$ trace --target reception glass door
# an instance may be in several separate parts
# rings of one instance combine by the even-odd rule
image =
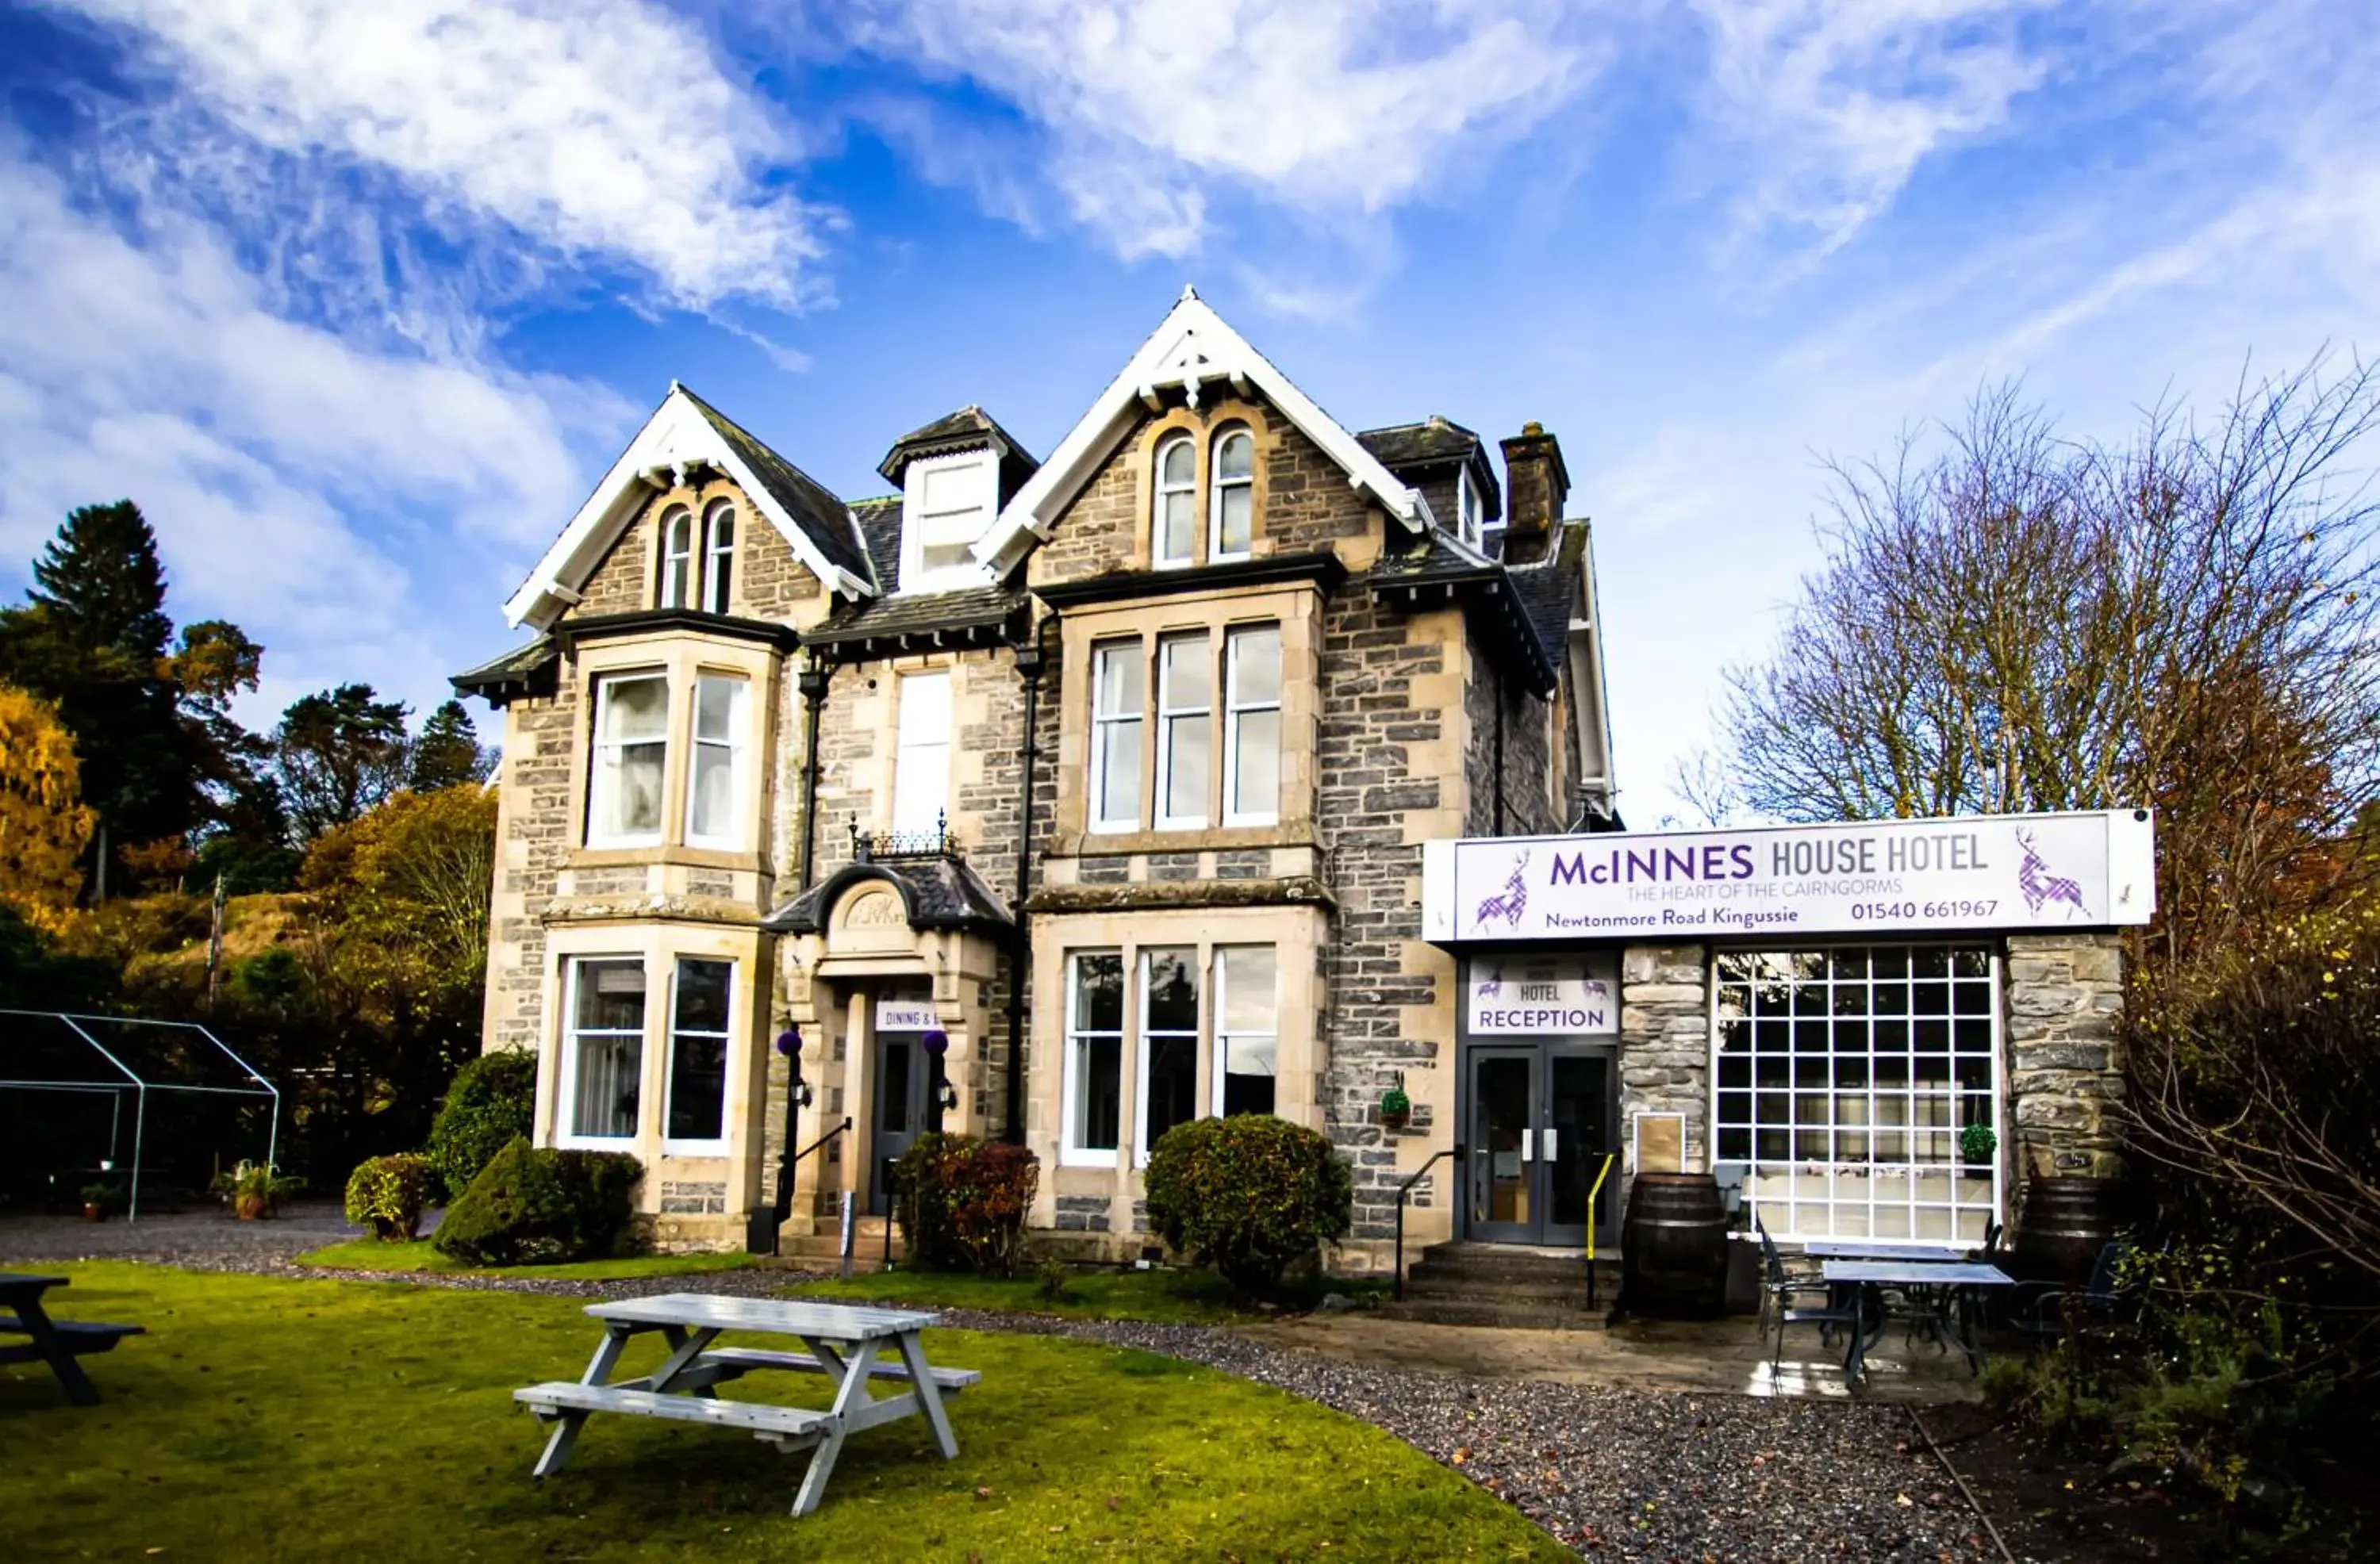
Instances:
[[[1614,1186],[1610,1180],[1595,1194],[1596,1179],[1615,1142],[1611,1054],[1555,1042],[1475,1047],[1468,1051],[1469,1097],[1464,1231],[1473,1240],[1583,1247],[1591,1224],[1600,1236],[1612,1234]]]

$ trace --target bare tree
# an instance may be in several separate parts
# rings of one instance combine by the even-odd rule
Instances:
[[[2320,358],[2293,374],[2240,386],[2211,428],[2200,429],[2169,403],[2149,410],[2129,440],[2116,446],[2068,441],[2010,385],[1980,393],[1937,455],[1908,436],[1886,461],[1838,467],[1825,566],[1806,579],[1780,645],[1766,662],[1730,671],[1720,728],[1745,804],[1790,820],[2152,806],[2163,813],[2160,936],[2167,957],[2335,886],[2347,857],[2337,850],[2355,806],[2371,794],[2380,728],[2380,601],[2375,601],[2374,506],[2347,463],[2380,418],[2380,380],[2361,363],[2327,381]]]

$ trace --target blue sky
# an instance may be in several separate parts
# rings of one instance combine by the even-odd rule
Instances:
[[[1876,455],[1991,381],[2018,376],[2078,434],[2115,434],[2163,395],[2214,408],[2250,370],[2380,339],[2380,31],[2353,0],[2030,4],[2021,0],[1033,0],[717,5],[677,0],[62,0],[0,6],[0,591],[73,503],[132,495],[160,531],[180,618],[233,617],[269,648],[255,721],[308,689],[359,677],[420,704],[443,696],[443,676],[511,643],[498,607],[674,376],[848,498],[881,491],[873,467],[899,432],[978,401],[1038,452],[1050,448],[1187,282],[1351,428],[1444,414],[1494,437],[1539,418],[1565,443],[1575,514],[1596,518],[1623,809],[1641,827],[1670,812],[1673,761],[1704,738],[1721,669],[1768,646],[1826,506],[1825,457]]]

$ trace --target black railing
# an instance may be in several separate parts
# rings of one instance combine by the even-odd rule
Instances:
[[[1464,1158],[1465,1147],[1459,1143],[1450,1147],[1437,1152],[1415,1173],[1402,1182],[1399,1192],[1395,1227],[1395,1259],[1393,1297],[1402,1300],[1404,1279],[1402,1258],[1404,1248],[1404,1221],[1407,1201],[1411,1192],[1431,1170],[1439,1161],[1451,1157],[1459,1163]]]
[[[862,832],[855,821],[850,830],[854,862],[866,863],[897,859],[955,856],[958,850],[948,828],[946,812],[938,811],[936,826],[929,830]]]
[[[802,1149],[780,1160],[777,1195],[770,1211],[754,1211],[747,1233],[747,1253],[776,1255],[782,1227],[791,1211],[795,1169],[799,1162],[853,1127],[853,1120],[847,1116]],[[768,1225],[764,1243],[759,1228],[764,1219]]]

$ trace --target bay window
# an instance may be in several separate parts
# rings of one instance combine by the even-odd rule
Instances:
[[[1206,825],[1209,772],[1209,730],[1212,707],[1212,683],[1208,637],[1204,632],[1162,637],[1159,642],[1158,665],[1159,731],[1157,829],[1193,829]]]
[[[1210,562],[1249,558],[1252,542],[1254,480],[1254,448],[1252,435],[1244,428],[1227,430],[1216,443],[1210,488],[1211,501]]]
[[[646,976],[643,963],[638,959],[594,958],[571,963],[566,1030],[565,1037],[566,1097],[565,1137],[581,1141],[632,1139],[638,1127],[645,1017]]]
[[[898,723],[892,797],[892,830],[903,835],[927,835],[942,829],[948,800],[953,715],[951,676],[947,671],[902,675],[898,685]]]
[[[1747,1164],[1744,1194],[1775,1236],[1979,1243],[1998,1208],[1999,1158],[1964,1157],[1961,1132],[1975,1124],[1997,1128],[1998,988],[1991,952],[1973,946],[1878,946],[1720,953],[1716,959],[1715,1143],[1717,1159]]]
[[[1171,947],[1143,951],[1141,1024],[1138,1056],[1140,1114],[1139,1152],[1144,1160],[1168,1129],[1196,1117],[1196,1085],[1200,1035],[1198,951],[1194,947]]]
[[[695,844],[728,847],[741,845],[741,816],[747,681],[740,677],[703,674],[695,680],[695,718],[692,763],[687,797],[686,839]]]
[[[665,1128],[666,1141],[693,1144],[704,1147],[725,1140],[725,1104],[734,962],[682,957],[675,963],[671,1008]]]
[[[1196,467],[1196,448],[1187,434],[1172,438],[1159,448],[1156,463],[1155,508],[1152,519],[1152,561],[1159,567],[1184,566],[1194,563]]]
[[[1227,826],[1274,824],[1279,814],[1281,665],[1281,634],[1277,625],[1234,627],[1227,637],[1227,700],[1224,821]]]
[[[1067,988],[1062,1159],[1099,1161],[1111,1159],[1120,1145],[1125,967],[1121,952],[1093,952],[1071,955]]]
[[[1094,648],[1089,817],[1092,830],[1129,830],[1139,823],[1144,664],[1138,641],[1106,643]]]
[[[1215,952],[1218,1023],[1215,1049],[1216,1111],[1221,1115],[1275,1111],[1278,1049],[1277,952],[1271,945],[1219,946]]]
[[[607,677],[597,684],[588,839],[590,845],[632,845],[657,843],[661,835],[669,717],[668,680],[654,673]]]

